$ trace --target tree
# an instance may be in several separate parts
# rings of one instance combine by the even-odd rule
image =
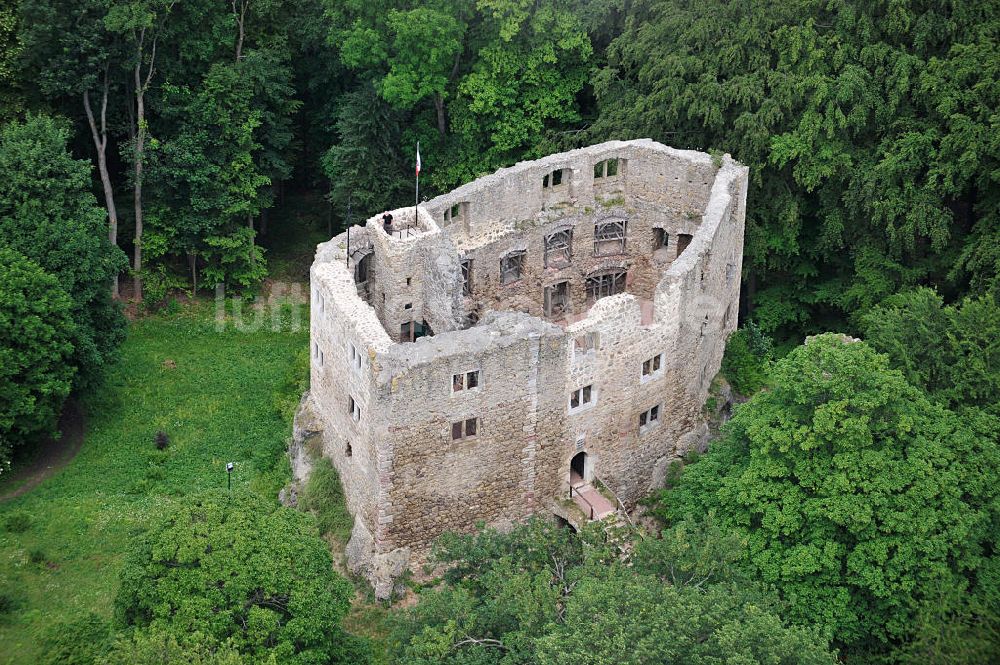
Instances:
[[[131,550],[121,576],[121,586],[114,605],[117,625],[172,635],[183,644],[185,636],[200,635],[200,639],[228,645],[256,662],[273,656],[279,663],[366,663],[366,646],[340,629],[340,621],[350,605],[351,586],[334,573],[327,545],[318,535],[311,518],[246,492],[209,491],[187,497],[158,516]]]
[[[839,643],[855,650],[883,651],[912,637],[916,608],[935,600],[941,584],[994,604],[998,598],[990,556],[996,546],[997,490],[994,483],[1000,464],[996,438],[996,420],[980,413],[965,419],[934,404],[866,344],[829,334],[813,338],[775,365],[771,389],[760,393],[737,411],[722,437],[699,462],[686,468],[676,489],[666,493],[657,511],[670,522],[714,512],[721,525],[746,539],[745,559],[757,580],[774,585],[788,605],[788,618],[798,623],[818,622]]]
[[[135,236],[133,254],[133,283],[135,300],[142,302],[142,276],[143,198],[142,194],[147,137],[149,130],[145,103],[156,69],[157,45],[167,17],[172,10],[176,0],[123,0],[111,4],[104,20],[108,30],[123,36],[132,52],[129,63],[132,74],[132,89],[135,101],[131,148]]]
[[[932,1],[907,4],[808,1],[803,3],[652,0],[630,4],[625,29],[607,49],[608,64],[593,79],[601,113],[585,136],[587,140],[624,135],[651,136],[678,147],[726,150],[751,167],[746,249],[747,289],[753,316],[768,333],[814,332],[842,324],[898,290],[921,282],[983,291],[995,288],[1000,204],[997,133],[993,127],[1000,102],[1000,60],[996,56],[997,13],[993,2],[951,4]]]
[[[632,664],[659,662],[706,662],[835,663],[834,657],[813,630],[787,627],[775,613],[775,604],[755,588],[734,586],[727,570],[732,543],[716,529],[701,530],[685,549],[637,544],[637,557],[632,563],[614,543],[633,534],[608,538],[600,525],[590,525],[578,533],[533,519],[504,535],[489,529],[473,536],[444,535],[436,556],[448,566],[445,585],[423,595],[419,604],[397,618],[392,637],[397,662],[474,664],[533,663],[552,665],[565,663]],[[724,560],[716,574],[673,582],[661,573],[675,564],[689,571],[704,568],[690,563],[720,554]]]
[[[399,150],[402,135],[400,113],[379,97],[371,86],[358,89],[342,96],[335,124],[339,140],[322,158],[323,169],[330,182],[331,198],[342,210],[350,203],[354,210],[365,211],[390,209],[412,201],[406,197],[412,186],[408,177],[410,173]]]
[[[460,163],[445,173],[452,184],[475,177],[522,158],[545,155],[544,142],[549,131],[579,122],[580,114],[576,99],[587,82],[592,64],[593,48],[577,3],[560,0],[526,3],[516,0],[480,0],[476,6],[483,13],[482,37],[470,72],[460,80],[452,125],[461,138]]]
[[[0,123],[6,122],[16,117],[23,107],[23,96],[20,90],[20,80],[17,64],[23,49],[19,34],[17,3],[15,2],[0,8]]]
[[[69,132],[64,123],[46,116],[31,116],[24,122],[10,123],[0,131],[0,169],[7,175],[0,184],[0,240],[36,263],[47,273],[53,276],[72,301],[73,331],[73,353],[68,362],[76,368],[75,387],[86,385],[97,377],[102,367],[111,361],[125,333],[126,322],[117,304],[112,301],[107,285],[127,264],[124,254],[109,243],[105,225],[105,214],[91,192],[90,163],[72,158],[67,149]]]
[[[0,470],[7,468],[12,448],[30,442],[33,437],[43,433],[53,433],[64,401],[70,391],[75,369],[68,361],[73,351],[74,323],[71,315],[72,303],[55,278],[45,273],[38,265],[19,253],[0,245]]]
[[[1000,308],[992,295],[966,298],[958,304],[945,306],[941,297],[931,289],[921,288],[892,296],[862,317],[861,324],[865,340],[876,349],[888,355],[894,367],[899,368],[910,383],[925,389],[934,398],[954,410],[972,407],[983,408],[1000,417],[1000,402],[996,399],[1000,388]]]
[[[109,141],[112,137],[108,117],[108,104],[120,91],[120,82],[114,79],[125,57],[120,39],[104,25],[109,4],[103,0],[75,0],[71,3],[51,0],[22,0],[26,28],[23,33],[29,68],[37,79],[47,99],[54,100],[65,98],[73,100],[73,105],[83,110],[94,146],[97,168],[101,182],[108,219],[108,234],[111,245],[117,245],[118,217],[111,174],[108,164]],[[118,280],[116,275],[111,285],[113,296],[118,297]],[[110,146],[114,153],[114,142]]]
[[[119,637],[110,651],[96,661],[102,665],[243,665],[249,662],[235,649],[228,645],[219,645],[197,633],[179,637],[174,634],[147,630],[138,630],[129,634]],[[276,657],[272,654],[259,662],[265,665],[277,665]]]

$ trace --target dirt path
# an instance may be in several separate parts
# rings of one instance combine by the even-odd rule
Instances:
[[[40,443],[33,460],[22,467],[13,469],[13,476],[6,484],[15,489],[0,493],[0,502],[4,502],[26,494],[55,472],[64,467],[72,460],[81,448],[85,426],[85,419],[78,403],[73,400],[68,400],[65,405],[58,426],[63,435],[58,439],[48,438]]]

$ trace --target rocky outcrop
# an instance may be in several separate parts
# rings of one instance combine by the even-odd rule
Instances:
[[[293,434],[288,450],[292,471],[292,480],[289,485],[281,489],[278,496],[279,502],[288,507],[297,507],[298,501],[298,494],[312,469],[312,460],[309,452],[310,448],[316,446],[321,449],[323,430],[321,422],[314,410],[309,391],[305,391],[293,420]]]
[[[351,572],[366,579],[371,585],[377,600],[386,600],[391,599],[396,582],[406,571],[410,557],[410,548],[399,548],[382,554],[377,551],[373,537],[361,520],[355,520],[352,534],[345,551],[348,567]]]

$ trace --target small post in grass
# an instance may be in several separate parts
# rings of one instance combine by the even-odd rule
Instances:
[[[227,474],[227,488],[231,493],[231,474],[233,470],[234,466],[234,462],[228,462],[226,466]]]

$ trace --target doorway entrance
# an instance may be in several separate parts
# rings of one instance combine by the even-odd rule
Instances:
[[[587,474],[587,452],[579,452],[572,458],[570,466],[570,483],[571,487],[578,487],[586,482]]]

